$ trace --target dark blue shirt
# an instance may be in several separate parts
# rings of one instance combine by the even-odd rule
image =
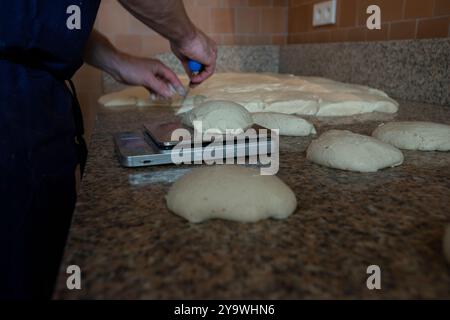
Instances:
[[[12,0],[0,0],[0,54],[40,63],[50,71],[68,80],[82,64],[81,53],[92,29],[97,12],[100,0]],[[67,8],[72,5],[77,5],[80,9],[80,29],[69,30],[66,25],[67,19],[72,15],[67,13]]]
[[[78,154],[75,139],[76,135],[72,96],[63,79],[70,79],[82,63],[82,51],[92,29],[100,0],[0,0],[0,202],[2,206],[0,213],[0,297],[29,297],[51,292],[53,278],[56,273],[75,199],[74,173]],[[81,29],[68,30],[66,24],[69,15],[66,9],[71,5],[77,5],[81,10]]]

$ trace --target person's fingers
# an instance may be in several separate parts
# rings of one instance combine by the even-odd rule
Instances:
[[[164,65],[165,64],[160,63],[157,68],[157,72],[156,73],[157,77],[166,82],[170,85],[168,89],[174,89],[179,95],[184,96],[185,94],[185,90],[183,85],[181,81],[178,77],[171,69]],[[171,92],[174,93],[176,92]]]
[[[152,74],[148,74],[144,81],[144,86],[152,92],[156,94],[165,98],[170,98],[173,94],[168,84],[164,81],[160,79]]]
[[[195,84],[199,84],[203,82],[214,74],[215,68],[215,64],[213,65],[205,66],[204,70],[198,74],[192,75],[191,80],[192,84],[197,85]]]
[[[149,97],[150,101],[155,102],[162,99],[162,97],[157,94],[150,89],[149,88],[145,88],[147,89],[149,93]]]
[[[176,47],[172,46],[172,51],[179,60],[181,62],[182,66],[189,78],[190,80],[192,76],[192,74],[190,70],[189,71],[188,63],[188,59],[182,54],[179,51]]]

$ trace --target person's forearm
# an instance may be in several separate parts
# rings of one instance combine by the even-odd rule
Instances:
[[[184,40],[189,40],[195,37],[196,32],[196,28],[187,15],[182,0],[118,0],[132,15],[170,41],[178,44]]]
[[[142,86],[146,87],[151,93],[160,97],[168,98],[173,96],[175,90],[179,95],[184,95],[184,87],[175,73],[159,61],[154,59],[135,57],[119,51],[109,42],[107,38],[95,30],[93,30],[90,36],[83,52],[83,57],[85,62],[106,72],[113,76],[115,80],[124,84]]]
[[[117,73],[117,66],[123,54],[116,49],[110,42],[107,38],[94,29],[91,34],[83,52],[83,58],[85,62],[106,72],[110,74],[117,79],[119,75]]]

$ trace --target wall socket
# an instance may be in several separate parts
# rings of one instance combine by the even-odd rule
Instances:
[[[329,0],[331,1],[326,1],[315,4],[313,10],[313,26],[320,26],[324,25],[335,24],[336,22],[336,0]]]

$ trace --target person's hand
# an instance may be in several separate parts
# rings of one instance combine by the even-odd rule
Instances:
[[[185,94],[185,90],[180,80],[174,72],[157,59],[140,58],[124,54],[121,54],[120,57],[115,65],[115,71],[113,75],[117,81],[130,85],[144,86],[149,90],[153,97],[171,98],[176,92],[183,97]]]
[[[180,42],[179,43],[171,42],[171,49],[181,62],[190,79],[192,86],[198,85],[207,79],[214,73],[216,65],[217,51],[216,43],[201,31],[196,28],[194,35],[190,37],[187,37]],[[201,63],[204,67],[199,74],[192,74],[187,65],[190,59]]]

